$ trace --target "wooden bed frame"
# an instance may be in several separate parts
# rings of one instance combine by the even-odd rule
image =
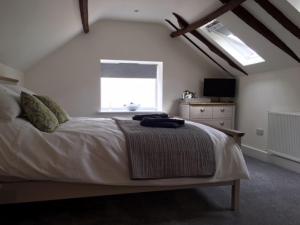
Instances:
[[[237,211],[239,208],[240,180],[233,180],[221,182],[209,183],[202,183],[191,185],[169,186],[113,186],[107,185],[85,184],[60,182],[15,180],[17,181],[0,181],[0,204],[6,204],[30,202],[75,198],[98,196],[102,196],[124,194],[133,193],[148,192],[172,190],[192,188],[207,186],[231,186],[231,209]],[[240,145],[242,137],[244,133],[234,130],[225,129],[207,124],[207,125],[219,130],[232,137]]]
[[[7,204],[31,202],[65,199],[76,198],[102,196],[115,195],[133,193],[147,192],[162,191],[183,189],[207,186],[231,186],[231,209],[237,211],[239,208],[240,180],[233,180],[221,182],[209,183],[202,183],[190,185],[170,186],[113,186],[107,185],[85,184],[60,182],[42,181],[12,180],[5,179],[2,182],[0,179],[0,204]],[[209,124],[204,124],[221,131],[230,136],[240,145],[242,136],[244,136],[244,133],[234,130],[226,129],[219,127],[213,126]],[[0,82],[2,81],[17,84],[19,80],[2,76],[0,74]]]

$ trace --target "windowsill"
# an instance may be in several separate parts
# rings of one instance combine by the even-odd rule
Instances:
[[[162,113],[162,111],[148,110],[138,110],[136,111],[99,111],[96,113],[103,114],[134,114],[138,113],[136,114],[151,113]]]
[[[97,113],[98,115],[107,116],[116,116],[121,115],[119,116],[134,115],[145,114],[149,114],[164,113],[161,111],[143,111],[139,110],[141,111],[98,111]]]

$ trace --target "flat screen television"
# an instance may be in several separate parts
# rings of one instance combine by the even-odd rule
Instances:
[[[209,78],[205,78],[204,81],[203,95],[207,97],[235,97],[236,81],[235,79],[227,79]]]

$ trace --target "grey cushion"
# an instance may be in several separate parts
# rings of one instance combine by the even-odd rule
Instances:
[[[68,115],[63,108],[52,99],[50,97],[46,96],[33,95],[36,97],[48,107],[54,114],[58,120],[60,124],[61,124],[69,120],[69,116]]]
[[[35,127],[41,131],[51,133],[49,132],[54,132],[59,125],[59,123],[56,117],[47,106],[42,103],[39,99],[25,92],[21,92],[21,104],[22,108],[25,113],[26,117]]]

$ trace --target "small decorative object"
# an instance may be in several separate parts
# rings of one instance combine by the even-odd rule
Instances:
[[[129,105],[126,105],[125,103],[124,107],[125,107],[130,111],[135,111],[141,106],[138,104],[136,104],[132,102],[131,101]]]
[[[185,90],[182,94],[182,99],[190,98],[194,98],[195,97],[195,93],[188,90]]]

